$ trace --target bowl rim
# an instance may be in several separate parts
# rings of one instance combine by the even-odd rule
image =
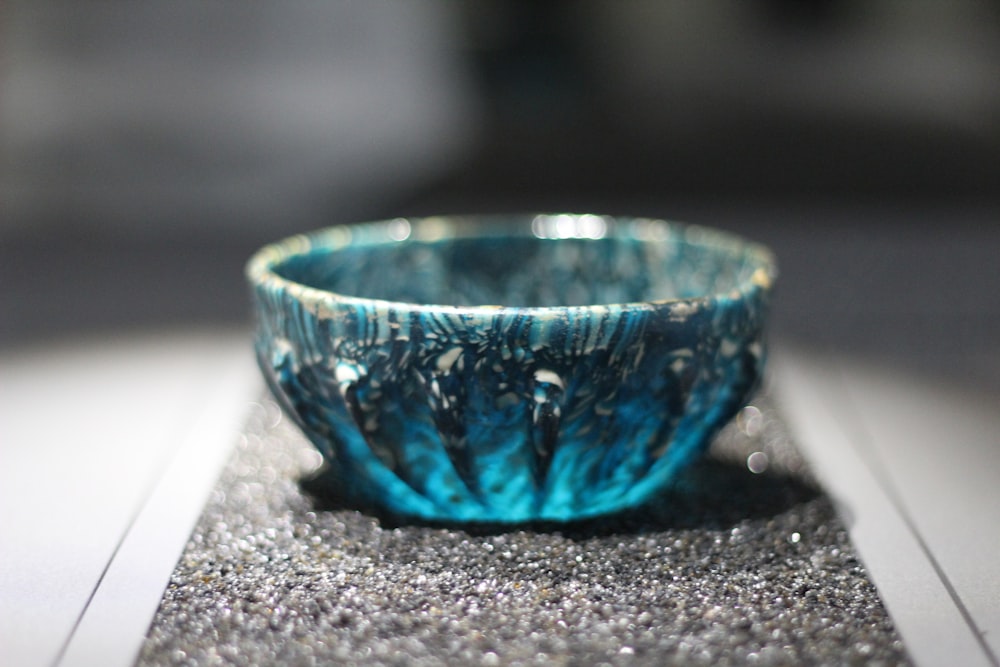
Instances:
[[[649,217],[599,215],[587,213],[515,213],[509,214],[415,216],[330,226],[290,236],[264,246],[251,256],[245,267],[245,276],[253,287],[286,292],[321,315],[337,306],[362,306],[380,311],[439,312],[489,318],[506,311],[542,317],[557,317],[569,312],[617,310],[626,311],[668,309],[685,313],[723,299],[742,300],[753,294],[770,291],[779,272],[773,252],[765,245],[716,228]],[[732,290],[696,296],[618,303],[601,303],[573,306],[451,305],[440,303],[418,303],[354,296],[310,286],[284,277],[277,272],[277,266],[293,257],[360,246],[379,246],[415,242],[433,243],[443,240],[490,238],[535,238],[541,240],[595,240],[605,238],[622,238],[651,243],[685,243],[709,248],[749,260],[756,265],[749,278],[742,280]]]

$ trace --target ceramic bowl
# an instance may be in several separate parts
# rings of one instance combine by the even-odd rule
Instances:
[[[258,315],[256,346],[260,365],[274,395],[331,465],[330,484],[353,506],[431,520],[502,522],[578,519],[638,505],[665,489],[746,401],[759,382],[765,357],[764,330],[769,292],[777,270],[768,250],[723,232],[653,220],[583,215],[424,218],[334,227],[264,247],[247,264]]]

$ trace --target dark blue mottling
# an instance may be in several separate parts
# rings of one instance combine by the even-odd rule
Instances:
[[[763,330],[774,266],[766,249],[720,232],[653,221],[582,216],[538,216],[483,220],[440,218],[340,227],[290,239],[259,251],[247,266],[258,309],[257,355],[270,387],[294,419],[338,471],[339,493],[357,504],[421,518],[463,521],[569,520],[637,505],[663,489],[745,402],[758,383],[764,361]]]

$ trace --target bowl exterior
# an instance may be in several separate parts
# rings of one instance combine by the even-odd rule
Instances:
[[[269,386],[289,414],[330,462],[337,493],[354,505],[430,520],[504,522],[577,519],[639,505],[667,487],[685,465],[706,449],[713,435],[743,406],[759,382],[764,362],[764,336],[769,284],[756,284],[741,292],[704,299],[658,303],[556,308],[450,308],[332,298],[319,304],[282,284],[261,280],[254,285],[258,322],[256,345],[258,359]]]

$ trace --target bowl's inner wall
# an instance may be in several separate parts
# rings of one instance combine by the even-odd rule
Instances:
[[[414,240],[345,246],[337,249],[314,248],[311,252],[287,258],[274,268],[276,273],[287,280],[348,296],[414,303],[464,306],[487,305],[522,307],[579,306],[696,297],[729,292],[748,280],[758,265],[748,253],[735,248],[691,243],[678,239],[645,241],[630,237],[546,239],[512,236],[465,237],[426,242]]]

